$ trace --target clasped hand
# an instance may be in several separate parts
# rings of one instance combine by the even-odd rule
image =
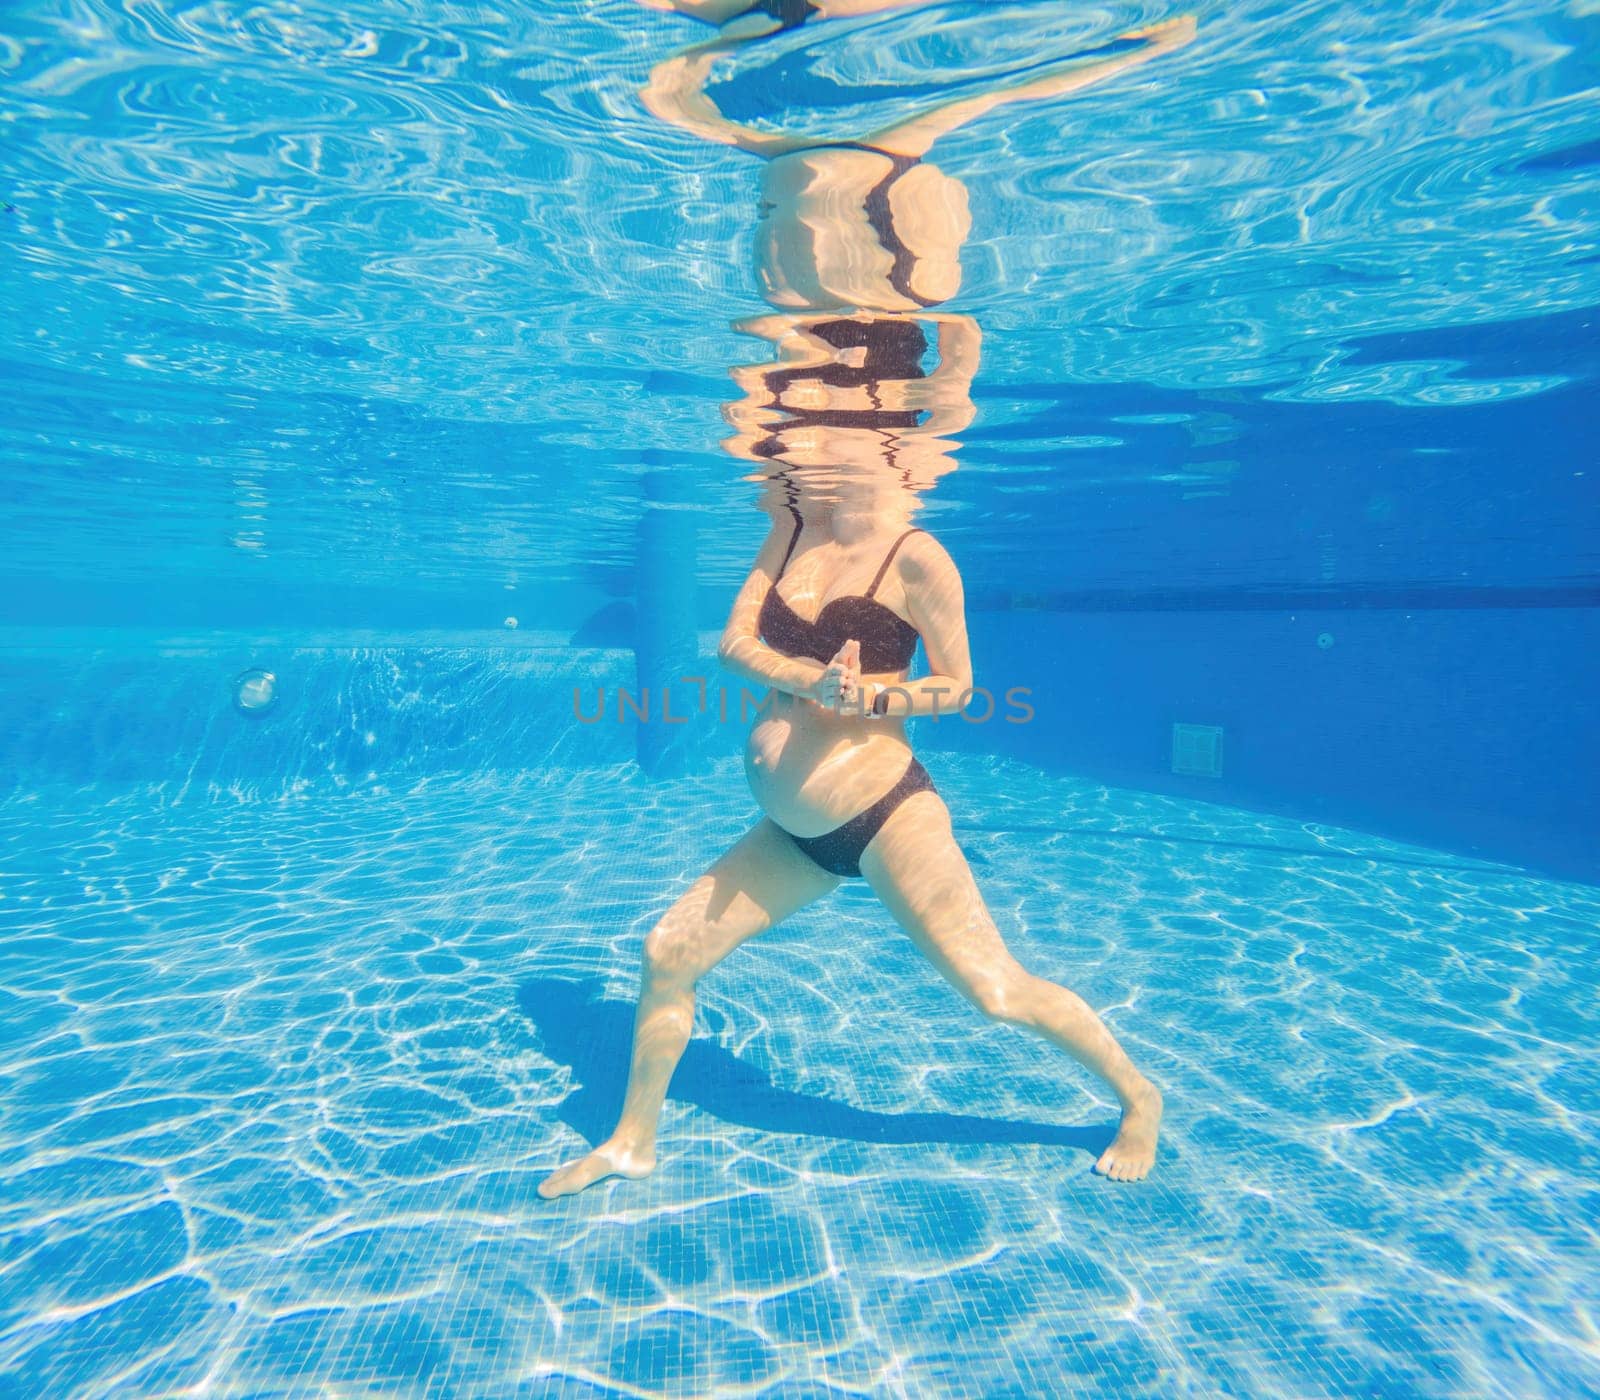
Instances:
[[[860,672],[860,647],[857,639],[846,640],[816,683],[814,698],[818,704],[837,713],[862,714],[863,710],[861,695],[862,686]]]

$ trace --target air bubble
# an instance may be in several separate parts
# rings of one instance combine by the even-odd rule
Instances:
[[[272,708],[277,702],[276,677],[272,672],[258,668],[250,668],[236,677],[234,683],[234,701],[236,708],[245,713],[262,713]]]

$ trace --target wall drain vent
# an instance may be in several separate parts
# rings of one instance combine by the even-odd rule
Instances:
[[[1219,726],[1174,723],[1172,727],[1172,769],[1173,773],[1216,777],[1221,776],[1223,729]]]

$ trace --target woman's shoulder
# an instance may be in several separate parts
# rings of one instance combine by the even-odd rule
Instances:
[[[910,559],[938,559],[949,560],[950,556],[938,538],[924,526],[912,526],[902,537],[902,552]]]
[[[915,527],[902,538],[898,559],[907,578],[917,579],[940,574],[956,569],[955,563],[939,539],[923,527]]]

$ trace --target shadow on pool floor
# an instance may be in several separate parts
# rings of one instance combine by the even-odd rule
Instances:
[[[761,1130],[885,1143],[1029,1143],[1078,1147],[1098,1157],[1114,1136],[1115,1123],[1089,1127],[1020,1122],[938,1112],[890,1113],[862,1109],[825,1098],[775,1087],[765,1072],[709,1040],[692,1038],[670,1083],[668,1100],[692,1105],[725,1122]],[[634,1004],[603,998],[599,979],[534,979],[521,984],[517,999],[551,1058],[570,1067],[579,1085],[557,1108],[557,1116],[594,1145],[603,1140],[614,1126],[624,1096],[633,1029]]]

